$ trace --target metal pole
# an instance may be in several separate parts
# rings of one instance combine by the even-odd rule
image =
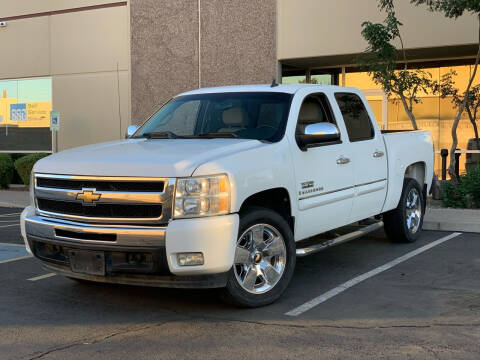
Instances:
[[[459,161],[461,154],[462,153],[455,153],[455,158],[456,162],[455,167],[455,173],[458,179],[459,175]],[[457,149],[455,150],[459,150],[461,149]]]
[[[440,153],[442,158],[442,180],[446,180],[446,174],[447,170],[446,168],[448,152],[448,149],[441,149]]]

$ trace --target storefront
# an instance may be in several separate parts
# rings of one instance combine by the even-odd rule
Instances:
[[[52,109],[52,80],[49,78],[41,78],[10,80],[6,80],[0,81],[0,136],[1,152],[52,152],[52,138],[50,130],[50,112]]]

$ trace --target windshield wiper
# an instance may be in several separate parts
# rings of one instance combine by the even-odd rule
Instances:
[[[185,138],[170,131],[163,131],[161,132],[150,132],[142,134],[140,137],[144,137],[150,139],[168,139]]]
[[[191,137],[208,138],[238,138],[238,135],[232,132],[213,132],[209,133],[201,133],[193,136]]]
[[[137,137],[142,137],[150,139],[175,139],[179,138],[183,139],[202,138],[239,138],[235,133],[227,132],[222,132],[202,133],[195,135],[180,136],[170,131],[163,131],[161,132],[148,132],[143,134]]]

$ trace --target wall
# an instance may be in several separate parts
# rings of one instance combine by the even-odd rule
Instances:
[[[20,19],[7,19],[7,27],[0,29],[0,43],[2,55],[0,59],[0,79],[48,76],[52,76],[53,109],[60,111],[61,125],[58,141],[60,150],[86,144],[122,138],[126,127],[130,124],[130,51],[129,6],[117,1],[116,6],[62,13],[44,14],[37,13],[68,10],[80,7],[115,3],[111,1],[47,0],[43,1],[31,0],[5,0],[0,3],[0,18],[28,15],[33,16]]]
[[[253,0],[131,0],[131,46],[132,68],[132,122],[141,123],[161,104],[176,94],[199,87],[253,83],[270,83],[276,74],[276,0],[257,1]]]
[[[377,9],[378,0],[294,0],[278,0],[278,56],[279,60],[299,58],[361,53],[367,45],[361,36],[361,25],[363,21],[381,22],[386,16]],[[406,49],[413,49],[461,45],[478,43],[478,21],[474,16],[466,15],[456,20],[447,19],[441,14],[427,11],[424,6],[414,7],[409,0],[397,0],[395,4],[398,17],[403,24],[402,34]]]

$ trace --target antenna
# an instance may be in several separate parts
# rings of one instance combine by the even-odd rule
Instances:
[[[277,83],[276,84],[276,80],[277,79],[273,78],[271,85],[272,88],[278,86],[280,85]]]

